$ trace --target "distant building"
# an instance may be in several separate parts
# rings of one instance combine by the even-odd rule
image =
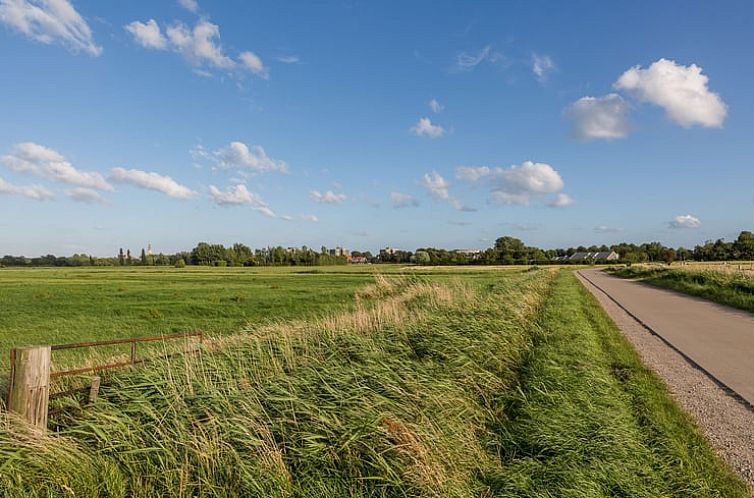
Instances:
[[[347,258],[348,263],[355,264],[368,264],[369,262],[367,258],[363,256],[350,256],[350,254]]]
[[[620,260],[619,254],[614,251],[602,251],[600,252],[577,252],[570,256],[565,256],[555,257],[550,261],[558,263],[572,263],[595,262],[611,262]]]
[[[451,252],[464,255],[468,257],[473,260],[479,259],[482,255],[483,251],[479,249],[457,249]]]
[[[335,256],[340,256],[349,257],[350,255],[350,250],[347,249],[342,247],[337,247],[334,249],[330,249],[330,255]]]
[[[382,250],[387,254],[392,255],[396,254],[395,253],[400,251],[401,250],[396,248],[390,247],[386,247],[386,248]]]

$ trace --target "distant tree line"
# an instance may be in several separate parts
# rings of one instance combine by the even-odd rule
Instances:
[[[142,248],[139,257],[132,255],[131,250],[121,248],[116,257],[97,257],[81,254],[63,257],[49,255],[33,258],[7,255],[0,259],[0,265],[8,267],[68,267],[91,266],[183,266],[187,265],[208,266],[277,266],[300,265],[309,266],[347,264],[347,256],[337,254],[335,250],[323,247],[318,252],[305,246],[298,248],[284,248],[280,246],[257,249],[253,249],[243,244],[237,243],[227,247],[221,244],[212,244],[201,242],[190,251],[184,251],[171,254],[149,254]],[[354,255],[368,255],[372,259],[371,253],[353,252]]]
[[[620,257],[620,263],[692,261],[721,261],[754,260],[754,233],[743,230],[735,241],[727,242],[722,239],[708,241],[691,249],[666,247],[658,241],[640,244],[624,243],[596,246],[582,246],[563,249],[543,249],[527,245],[516,237],[504,236],[497,239],[493,247],[482,250],[451,250],[426,247],[411,251],[382,249],[377,256],[370,252],[351,251],[350,258],[362,258],[371,263],[391,263],[433,265],[549,264],[556,257],[572,255],[577,252],[598,252],[615,251]],[[143,248],[138,257],[134,257],[129,249],[120,249],[117,256],[101,258],[83,254],[61,257],[49,255],[32,258],[7,255],[0,259],[0,266],[27,267],[47,266],[64,267],[93,266],[183,266],[187,265],[208,266],[308,266],[345,264],[350,260],[343,252],[322,246],[318,251],[306,246],[299,248],[270,247],[255,249],[240,243],[229,246],[200,242],[190,251],[171,254],[147,254]]]

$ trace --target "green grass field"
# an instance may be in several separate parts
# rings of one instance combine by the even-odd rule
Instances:
[[[131,269],[0,269],[0,371],[7,370],[8,349],[14,346],[63,343],[104,339],[138,337],[202,330],[211,335],[232,333],[249,324],[296,318],[351,306],[355,289],[374,280],[370,272],[355,272],[351,269],[334,272],[318,269],[218,269],[213,268],[157,269],[139,267]]]
[[[120,292],[129,296],[130,308],[160,308],[165,326],[195,328],[198,320],[215,334],[202,355],[155,362],[144,367],[108,373],[97,406],[54,416],[51,435],[40,443],[0,412],[0,496],[149,497],[153,496],[368,497],[514,497],[745,497],[748,489],[719,460],[687,415],[671,400],[662,382],[642,365],[632,348],[570,271],[537,269],[423,269],[392,267],[384,277],[374,278],[373,269],[252,270],[144,271],[107,272],[41,270],[1,273],[0,278],[25,296],[57,288],[55,305],[68,319],[58,333],[77,334],[76,317],[88,315],[91,334],[110,319]],[[2,306],[28,306],[12,312],[17,332],[26,320],[38,323],[36,341],[44,340],[45,319],[34,306],[15,296]],[[213,293],[227,297],[216,301],[223,313],[211,314]],[[203,311],[190,317],[180,315],[196,306]],[[247,300],[225,302],[247,290]],[[116,326],[96,337],[122,331]]]

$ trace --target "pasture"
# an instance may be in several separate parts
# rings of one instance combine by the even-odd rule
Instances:
[[[55,416],[50,434],[41,444],[0,413],[0,493],[4,496],[171,496],[382,497],[405,496],[458,497],[487,496],[658,496],[745,497],[748,491],[714,453],[686,414],[670,398],[662,382],[641,364],[635,352],[570,270],[525,268],[407,268],[380,267],[387,275],[375,275],[375,268],[128,270],[22,270],[0,273],[3,309],[12,311],[2,326],[6,346],[30,341],[15,335],[34,325],[33,342],[53,342],[202,328],[212,333],[203,355],[174,358],[107,374],[96,406]]]
[[[349,268],[315,269],[286,267],[257,269],[192,267],[183,269],[134,267],[130,268],[32,269],[0,269],[0,371],[7,369],[8,349],[15,346],[72,342],[160,335],[203,329],[209,336],[232,333],[249,324],[292,319],[351,306],[355,289],[374,281],[369,269],[359,272]]]

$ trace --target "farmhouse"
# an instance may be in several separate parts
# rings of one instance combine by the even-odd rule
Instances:
[[[467,256],[469,259],[474,260],[481,258],[482,254],[482,250],[478,249],[457,249],[451,252],[453,252]]]

